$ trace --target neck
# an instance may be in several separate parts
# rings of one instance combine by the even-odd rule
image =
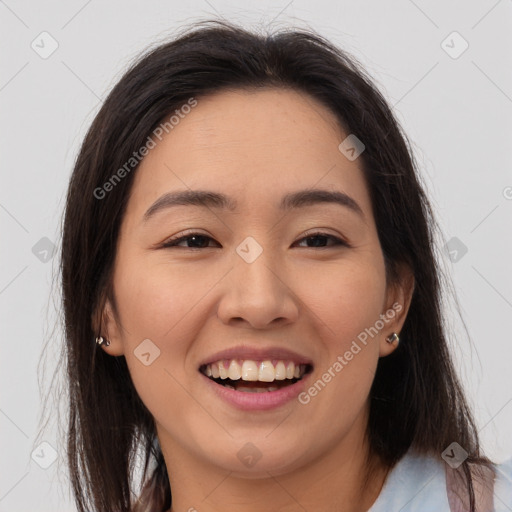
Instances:
[[[159,436],[170,478],[173,505],[169,512],[187,511],[216,512],[254,512],[264,510],[277,510],[284,512],[303,512],[307,510],[324,511],[367,512],[380,493],[388,470],[377,458],[371,458],[371,469],[366,462],[368,447],[360,427],[355,425],[353,429],[335,446],[308,463],[287,472],[275,473],[269,469],[260,478],[246,478],[198,459],[164,435]],[[370,469],[371,475],[367,487],[362,486]]]

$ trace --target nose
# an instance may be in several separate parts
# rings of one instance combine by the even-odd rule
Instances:
[[[300,301],[292,289],[292,278],[267,251],[263,251],[257,259],[250,263],[235,255],[234,267],[223,284],[223,289],[217,312],[218,318],[227,325],[239,325],[246,324],[248,328],[263,329],[276,325],[284,325],[295,322],[298,317]]]

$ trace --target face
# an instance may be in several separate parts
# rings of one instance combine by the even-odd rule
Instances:
[[[401,287],[388,285],[369,195],[359,159],[350,160],[337,148],[348,134],[342,131],[332,113],[309,96],[288,90],[222,92],[202,99],[150,150],[137,169],[119,237],[113,279],[118,318],[107,303],[103,330],[112,343],[106,350],[112,356],[125,356],[136,390],[155,419],[159,438],[169,465],[192,460],[248,477],[272,472],[279,475],[311,463],[327,453],[360,445],[367,422],[368,396],[378,361],[395,348],[384,339],[402,326],[408,302]],[[171,201],[168,194],[201,192],[225,196],[225,202],[210,194],[201,201]],[[230,381],[234,389],[222,385]]]

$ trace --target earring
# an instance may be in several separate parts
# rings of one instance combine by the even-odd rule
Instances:
[[[97,337],[96,338],[96,343],[100,346],[103,344],[108,347],[110,345],[110,341],[105,338],[104,338],[101,336]]]
[[[391,344],[395,342],[399,343],[399,337],[397,333],[394,332],[387,337],[386,336],[386,341]]]

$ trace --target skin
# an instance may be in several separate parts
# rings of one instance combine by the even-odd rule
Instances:
[[[368,192],[359,160],[349,161],[337,147],[346,136],[330,111],[309,96],[291,90],[226,91],[198,100],[197,106],[149,152],[138,168],[122,224],[113,276],[113,286],[119,317],[108,301],[103,313],[103,332],[112,343],[102,349],[113,356],[124,355],[139,395],[155,419],[173,493],[173,512],[192,510],[245,512],[267,510],[366,511],[377,498],[386,476],[386,468],[375,459],[376,472],[365,492],[361,491],[368,445],[365,435],[369,409],[368,396],[379,358],[388,355],[397,347],[386,342],[385,337],[402,329],[412,292],[411,277],[404,272],[401,284],[388,284]],[[315,364],[311,383],[319,379],[365,328],[371,327],[395,302],[403,308],[306,406],[294,400],[271,411],[244,412],[226,403],[209,390],[198,371],[199,362],[217,351],[242,344],[285,347],[310,357]],[[184,205],[160,211],[144,223],[143,214],[164,192],[206,189],[227,194],[239,203],[235,211]],[[338,204],[320,203],[283,213],[275,206],[285,193],[313,187],[344,192],[359,204],[362,215]],[[254,238],[264,250],[253,263],[246,263],[235,250],[248,235]],[[160,348],[160,356],[145,367],[133,352],[147,338]],[[162,244],[187,229],[212,238],[199,244],[184,240],[179,247],[161,248]],[[249,441],[256,446],[262,456],[251,468],[242,464],[236,454]],[[316,230],[349,241],[350,248],[323,237],[320,248],[304,238]]]

